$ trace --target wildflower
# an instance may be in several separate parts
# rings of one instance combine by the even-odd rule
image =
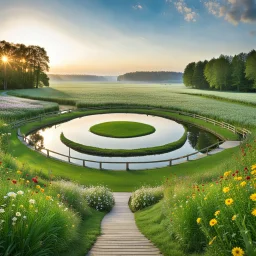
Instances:
[[[45,190],[42,188],[40,190],[43,194]]]
[[[223,190],[224,193],[226,193],[230,191],[230,188],[228,187],[224,187]]]
[[[256,164],[255,164],[251,166],[251,170],[256,170]]]
[[[60,198],[60,194],[57,194],[57,197]]]
[[[29,202],[31,204],[35,204],[35,200],[34,199],[30,199]]]
[[[235,221],[237,217],[237,215],[233,215],[232,220],[233,221]]]
[[[6,195],[9,197],[16,198],[17,194],[13,192],[10,192]]]
[[[26,180],[27,185],[29,183],[31,182],[28,180]]]
[[[24,206],[22,205],[18,206],[21,208],[24,208]]]
[[[14,184],[17,184],[17,180],[12,180],[13,185]]]
[[[252,201],[256,201],[256,193],[255,193],[251,195],[250,198]]]
[[[2,208],[0,208],[0,213],[4,213],[6,211]]]
[[[224,173],[224,177],[228,177],[231,173],[233,171],[228,171]]]
[[[246,187],[246,182],[244,181],[240,183],[240,186],[244,187],[245,185]]]
[[[46,196],[46,200],[51,200],[53,198],[50,196]]]
[[[201,221],[201,218],[197,218],[197,220],[196,220],[199,225]]]
[[[13,222],[17,221],[17,219],[18,218],[14,217],[12,219]]]
[[[220,210],[216,211],[214,215],[217,216],[220,214]]]
[[[19,174],[21,174],[23,173],[19,170],[18,169],[17,174],[21,175]]]
[[[252,210],[254,211],[251,212],[252,215],[256,217],[256,208]]]
[[[38,183],[38,181],[37,177],[33,177],[35,178],[32,178],[32,180],[34,183]]]
[[[212,221],[211,219],[209,223],[211,227],[212,226],[213,226],[217,224],[217,220],[216,219],[212,219]]]
[[[39,189],[41,188],[40,185],[36,185],[36,188]]]
[[[16,212],[16,216],[19,217],[21,216],[21,213],[20,212]]]
[[[23,216],[23,219],[27,219],[27,216]]]
[[[19,195],[23,195],[25,193],[22,191],[18,191],[17,194]]]
[[[232,198],[227,199],[225,200],[225,204],[228,206],[232,205],[234,201]]]
[[[214,241],[217,237],[216,236],[214,237],[213,238],[209,243],[209,245],[212,245]]]
[[[243,256],[244,255],[244,251],[239,247],[236,247],[232,249],[232,252],[233,256]]]

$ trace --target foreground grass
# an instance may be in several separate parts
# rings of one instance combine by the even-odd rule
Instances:
[[[135,217],[136,223],[139,229],[155,246],[159,248],[163,255],[168,256],[184,256],[188,254],[183,253],[182,248],[175,238],[171,236],[171,235],[168,231],[168,225],[169,220],[164,216],[163,211],[163,205],[162,201],[155,205],[139,211],[135,213]],[[198,256],[198,254],[189,254],[194,256]]]
[[[97,238],[101,233],[101,222],[103,218],[106,214],[105,212],[99,212],[95,210],[93,210],[91,215],[86,217],[86,219],[82,221],[82,222],[79,229],[78,239],[73,243],[65,253],[61,254],[61,256],[83,256],[87,254],[95,242]]]
[[[93,133],[102,136],[116,138],[130,138],[148,135],[154,133],[156,129],[152,126],[143,123],[124,121],[115,121],[113,122],[107,122],[98,124],[91,127],[90,130]]]

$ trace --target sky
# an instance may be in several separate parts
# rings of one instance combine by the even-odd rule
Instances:
[[[79,74],[116,75],[136,71],[182,71],[189,62],[210,59],[221,54],[232,55],[242,52],[248,52],[256,48],[256,0],[107,0],[0,0],[0,39],[16,43],[21,43],[29,45],[38,45],[45,48],[50,58],[50,73],[59,74]]]

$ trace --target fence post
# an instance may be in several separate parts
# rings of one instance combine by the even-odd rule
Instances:
[[[129,169],[129,163],[127,161],[126,166],[126,171],[130,170]]]
[[[187,161],[189,161],[189,156],[187,156]]]
[[[85,160],[83,160],[83,167],[87,167],[85,165]]]
[[[47,148],[47,156],[49,159],[49,150]]]
[[[99,163],[100,167],[99,165],[100,170],[102,170],[102,162]]]
[[[169,166],[172,166],[172,160],[169,161]]]
[[[207,148],[207,157],[209,154],[209,148]]]

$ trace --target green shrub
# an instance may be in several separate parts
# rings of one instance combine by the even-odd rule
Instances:
[[[83,192],[83,188],[80,186],[74,183],[67,181],[62,180],[60,181],[56,181],[52,182],[52,184],[54,191],[60,199],[60,200],[66,204],[71,208],[78,212],[83,216],[88,216],[86,215],[90,214],[90,209],[88,205],[86,200],[84,199]]]
[[[107,187],[103,186],[97,186],[93,187],[85,187],[83,190],[83,195],[87,202],[89,206],[97,210],[98,211],[110,211],[113,207],[115,202],[114,201],[114,197],[112,193]]]
[[[133,212],[140,210],[144,208],[152,205],[155,204],[160,201],[163,197],[163,187],[143,187],[139,189],[132,193],[130,200],[130,207]]]

